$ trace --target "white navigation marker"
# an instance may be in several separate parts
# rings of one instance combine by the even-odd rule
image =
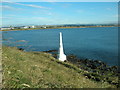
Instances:
[[[65,54],[64,53],[62,40],[62,33],[60,31],[60,45],[58,55],[58,59],[61,61],[65,61],[67,59]]]

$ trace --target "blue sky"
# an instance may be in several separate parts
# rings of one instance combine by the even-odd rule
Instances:
[[[36,25],[53,24],[102,24],[113,23],[117,23],[118,21],[118,3],[116,2],[3,2],[1,6],[0,7],[2,7],[2,17],[0,17],[2,20],[2,24],[3,26],[7,26],[14,25],[14,26],[19,25]]]
[[[17,2],[119,2],[119,0],[17,0]],[[3,1],[7,1],[16,2],[16,0],[1,0]]]

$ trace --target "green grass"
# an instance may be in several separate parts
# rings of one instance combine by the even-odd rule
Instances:
[[[106,82],[102,83],[100,82],[96,82],[86,78],[86,77],[82,74],[86,72],[78,68],[74,65],[68,62],[61,62],[54,58],[51,54],[40,52],[25,52],[21,51],[14,47],[3,47],[2,59],[3,73],[3,87],[6,88],[112,88],[116,86],[111,85]]]

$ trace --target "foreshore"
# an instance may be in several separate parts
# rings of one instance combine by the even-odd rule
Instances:
[[[52,27],[42,28],[33,28],[21,29],[16,29],[6,30],[8,29],[4,30],[0,30],[1,31],[13,31],[26,30],[36,30],[40,29],[38,30],[43,29],[58,29],[71,28],[86,28],[99,27],[120,27],[118,26],[72,26],[70,27],[54,27],[50,28]]]

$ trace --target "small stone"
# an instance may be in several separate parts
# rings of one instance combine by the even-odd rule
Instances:
[[[23,86],[30,87],[30,85],[26,84],[22,84]]]

